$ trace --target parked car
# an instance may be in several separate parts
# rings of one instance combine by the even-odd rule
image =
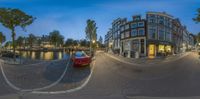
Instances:
[[[91,57],[87,55],[84,51],[79,51],[75,52],[72,56],[73,66],[76,67],[89,66],[91,62]]]

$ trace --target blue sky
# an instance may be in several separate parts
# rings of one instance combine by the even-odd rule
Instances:
[[[47,34],[54,30],[59,30],[64,37],[65,35],[65,39],[69,38],[80,39],[85,39],[85,28],[87,19],[93,19],[96,21],[98,28],[98,35],[103,37],[111,26],[112,20],[113,20],[119,17],[126,17],[130,20],[132,15],[139,14],[145,17],[145,13],[148,11],[159,11],[163,12],[164,11],[180,19],[182,24],[186,25],[189,31],[195,34],[195,33],[200,32],[200,24],[197,24],[191,20],[195,16],[197,8],[200,8],[200,0],[0,0],[0,7],[18,8],[33,16],[37,18],[32,25],[27,27],[27,32],[23,32],[20,28],[17,28],[17,36],[21,35],[26,36],[30,33],[37,35]],[[8,40],[11,40],[11,34],[9,30],[0,25],[0,30],[6,34]]]

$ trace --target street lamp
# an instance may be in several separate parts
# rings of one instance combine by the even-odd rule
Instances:
[[[93,40],[92,42],[94,45],[95,41],[95,40]]]
[[[90,55],[93,56],[92,47],[92,45],[93,43],[94,45],[96,41],[94,40],[92,40],[92,43],[91,45],[90,43]],[[93,48],[93,50],[94,50],[94,49]]]
[[[200,47],[200,42],[199,45]]]

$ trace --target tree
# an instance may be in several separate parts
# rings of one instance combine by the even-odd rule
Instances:
[[[26,46],[24,44],[24,39],[25,41],[24,37],[20,36],[19,36],[16,41],[16,46],[19,46],[21,48],[22,46]]]
[[[89,43],[85,38],[84,40],[80,40],[80,45],[84,47],[89,47]]]
[[[101,45],[103,43],[103,39],[100,35],[99,42]]]
[[[3,34],[4,33],[0,32],[0,47],[6,40],[5,34],[4,36]]]
[[[59,45],[63,45],[64,41],[64,37],[61,35],[59,31],[55,30],[49,33],[50,41],[50,42],[56,46],[57,47]]]
[[[28,45],[29,43],[30,48],[32,48],[34,43],[36,40],[36,36],[33,34],[29,34],[28,41]]]
[[[79,41],[78,40],[74,40],[73,43],[73,47],[78,45],[79,43]]]
[[[21,27],[24,31],[25,29],[25,27],[31,24],[32,24],[35,19],[35,18],[18,9],[4,8],[0,8],[0,24],[1,22],[3,26],[11,30],[12,35],[13,47],[14,57],[14,61],[16,60],[15,49],[16,48],[15,43],[15,39],[16,35],[15,28],[17,27]]]
[[[74,40],[71,38],[70,38],[66,40],[65,45],[67,47],[69,47],[73,45]]]
[[[90,42],[90,54],[92,54],[91,51],[92,51],[91,49],[92,45],[94,49],[94,47],[93,45],[95,45],[92,43],[95,43],[97,39],[97,32],[96,34],[97,30],[97,29],[95,21],[93,20],[88,19],[87,21],[87,25],[85,30],[86,34],[86,40],[87,38]]]
[[[103,39],[100,35],[98,42],[99,42],[99,46],[102,47],[103,41]]]
[[[197,11],[196,18],[193,18],[194,21],[198,23],[200,22],[200,8],[198,8]]]
[[[10,47],[12,45],[12,41],[7,41],[4,46],[5,47]]]

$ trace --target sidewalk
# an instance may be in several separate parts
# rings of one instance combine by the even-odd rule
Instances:
[[[191,53],[192,52],[187,52],[185,53],[177,54],[165,57],[156,57],[152,59],[151,59],[147,57],[137,58],[139,59],[131,58],[127,58],[120,55],[118,55],[110,53],[106,53],[109,57],[110,55],[110,57],[123,62],[134,65],[144,65],[155,64],[164,63],[168,62],[175,61],[184,57]]]

